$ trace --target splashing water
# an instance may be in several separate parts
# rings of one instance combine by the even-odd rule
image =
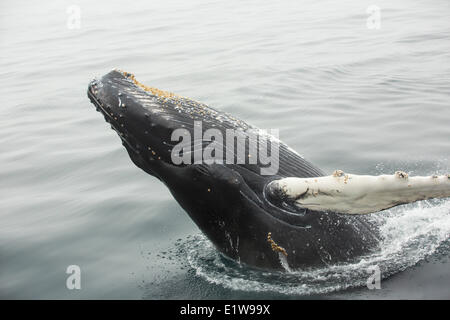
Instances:
[[[403,270],[432,255],[450,237],[450,200],[424,201],[395,208],[373,215],[370,219],[379,226],[382,237],[379,251],[364,257],[356,263],[338,264],[315,269],[301,270],[292,270],[288,272],[279,272],[255,270],[225,258],[218,252],[207,238],[200,234],[190,238],[177,244],[178,249],[194,271],[196,275],[211,283],[222,286],[228,289],[255,292],[274,292],[291,295],[307,295],[328,293],[353,287],[364,286],[370,274],[369,269],[376,265],[380,268],[382,278],[388,277]]]

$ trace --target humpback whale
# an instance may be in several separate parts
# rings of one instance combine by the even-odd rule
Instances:
[[[436,197],[450,197],[450,176],[411,177],[400,171],[393,175],[371,176],[352,175],[336,170],[332,175],[328,175],[283,143],[234,116],[213,109],[202,103],[142,84],[132,74],[119,70],[113,70],[101,78],[92,80],[88,87],[87,96],[117,133],[134,164],[166,185],[175,199],[200,229],[223,255],[252,267],[274,270],[308,268],[353,261],[378,249],[379,234],[376,226],[370,223],[363,214],[380,211],[401,204]],[[262,169],[268,165],[259,159],[251,161],[235,161],[240,159],[249,160],[254,151],[262,148],[262,143],[252,144],[258,137],[277,144],[276,172],[262,175]],[[196,134],[196,125],[200,121],[202,126],[202,131],[215,130],[216,134],[226,135],[227,130],[237,130],[247,139],[241,150],[234,144],[231,149],[220,143]],[[191,147],[208,145],[216,142],[214,152],[222,151],[234,161],[197,161]],[[179,148],[179,140],[174,141],[174,132],[181,128],[193,139],[184,141],[183,148]],[[174,150],[178,148],[178,156],[191,161],[174,161]]]

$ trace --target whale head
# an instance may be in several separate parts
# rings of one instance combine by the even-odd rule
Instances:
[[[88,88],[88,96],[99,112],[103,114],[105,119],[117,133],[121,139],[131,158],[138,166],[147,171],[149,170],[148,162],[155,161],[171,162],[171,151],[174,144],[171,140],[171,133],[180,126],[174,120],[174,116],[177,112],[175,103],[167,103],[168,99],[176,96],[171,93],[144,86],[137,82],[132,74],[118,70],[113,70],[100,79],[95,79],[90,82]],[[158,176],[158,172],[151,172],[151,174]]]

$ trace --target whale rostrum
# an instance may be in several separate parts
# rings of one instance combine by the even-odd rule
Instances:
[[[300,208],[305,208],[317,211],[331,211],[346,214],[366,214],[381,211],[399,205],[434,198],[443,198],[450,197],[450,175],[417,176],[411,177],[406,172],[398,171],[393,175],[378,175],[380,176],[348,174],[340,170],[336,170],[332,175],[327,176],[303,178],[289,177],[270,182],[266,188],[270,197],[281,197]]]

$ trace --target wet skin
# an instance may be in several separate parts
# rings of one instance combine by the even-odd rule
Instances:
[[[368,223],[364,217],[343,215],[331,212],[318,212],[294,207],[280,195],[268,197],[266,187],[269,182],[285,177],[319,177],[325,174],[281,142],[279,146],[279,169],[276,175],[261,175],[261,163],[251,164],[173,164],[171,156],[172,148],[179,142],[171,140],[172,131],[179,128],[187,128],[193,137],[194,121],[202,121],[203,130],[214,128],[223,132],[227,129],[239,129],[245,132],[254,128],[241,120],[213,109],[201,103],[153,88],[147,87],[136,81],[133,75],[120,71],[112,71],[100,79],[92,81],[88,88],[88,97],[118,134],[132,161],[141,169],[160,180],[167,186],[174,197],[200,229],[225,256],[254,267],[268,269],[283,269],[283,262],[288,264],[290,268],[306,268],[356,260],[375,249],[378,242],[378,234],[375,226]],[[192,143],[210,144],[210,141],[199,140]]]

